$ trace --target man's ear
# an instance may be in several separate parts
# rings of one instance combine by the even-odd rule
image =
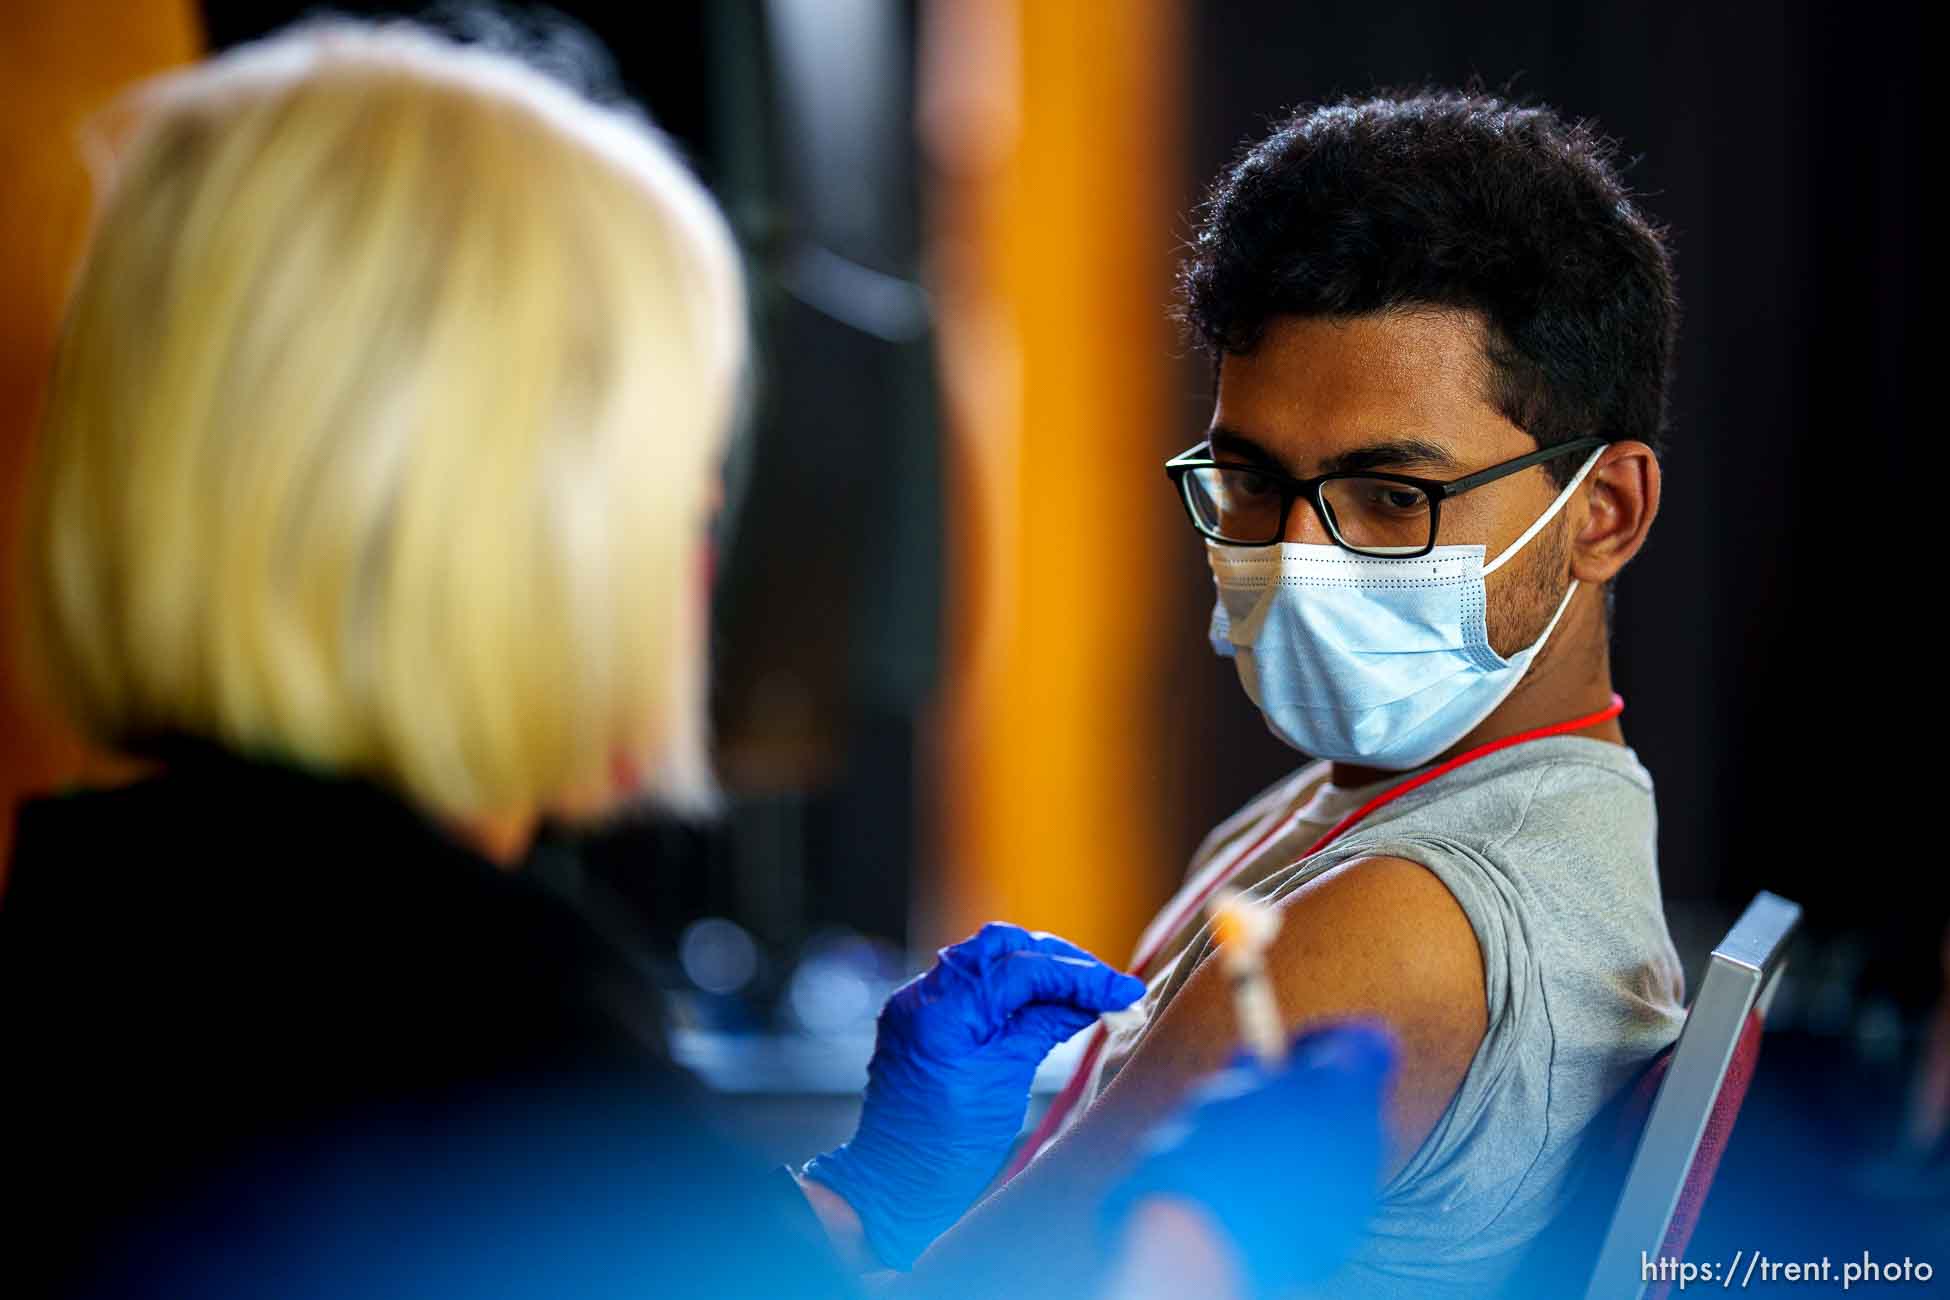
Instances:
[[[1572,575],[1582,582],[1601,584],[1609,582],[1640,549],[1659,507],[1662,474],[1654,451],[1645,443],[1627,440],[1608,445],[1580,490],[1582,522],[1572,542]]]

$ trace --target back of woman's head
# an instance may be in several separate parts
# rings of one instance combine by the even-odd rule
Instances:
[[[137,127],[116,163],[64,328],[30,508],[26,625],[51,687],[95,738],[124,746],[175,734],[384,782],[431,811],[464,814],[532,805],[601,780],[618,757],[645,771],[651,792],[679,805],[706,797],[703,606],[698,567],[716,464],[743,367],[742,289],[730,236],[708,197],[650,130],[628,114],[594,105],[515,60],[409,28],[334,24],[304,28],[144,87],[131,102]]]

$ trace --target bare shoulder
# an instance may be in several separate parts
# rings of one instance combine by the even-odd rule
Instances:
[[[1281,900],[1282,927],[1266,958],[1289,1032],[1333,1020],[1358,1018],[1381,1021],[1397,1039],[1401,1063],[1386,1105],[1392,1152],[1388,1172],[1400,1167],[1432,1130],[1466,1075],[1488,1024],[1481,950],[1466,914],[1441,881],[1423,865],[1401,858],[1373,857],[1342,864]],[[1208,957],[1171,1002],[1105,1098],[1120,1091],[1173,1090],[1196,1072],[1218,1067],[1238,1042],[1228,980],[1215,957]]]
[[[1465,911],[1441,880],[1421,864],[1401,858],[1377,857],[1356,860],[1328,872],[1283,901],[1281,932],[1269,953],[1268,965],[1290,1028],[1347,1015],[1379,1019],[1394,1033],[1400,1048],[1400,1069],[1386,1106],[1392,1150],[1391,1173],[1412,1155],[1440,1119],[1467,1074],[1488,1025],[1482,951]]]
[[[1402,1007],[1423,1002],[1456,1011],[1472,1003],[1481,1012],[1484,996],[1481,952],[1473,928],[1460,904],[1436,875],[1419,863],[1397,857],[1371,857],[1353,860],[1321,875],[1281,901],[1282,928],[1269,953],[1269,967],[1283,994],[1298,1000],[1366,1001]]]

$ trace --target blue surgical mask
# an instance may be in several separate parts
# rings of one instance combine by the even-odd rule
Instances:
[[[1242,684],[1275,735],[1297,750],[1319,758],[1389,770],[1418,767],[1457,744],[1509,695],[1556,628],[1579,584],[1573,579],[1542,636],[1506,659],[1490,648],[1485,625],[1486,577],[1510,560],[1556,516],[1604,451],[1593,453],[1544,514],[1487,566],[1481,545],[1439,547],[1419,558],[1369,558],[1332,545],[1281,544],[1251,548],[1206,543],[1218,593],[1209,636],[1217,653],[1234,659]]]

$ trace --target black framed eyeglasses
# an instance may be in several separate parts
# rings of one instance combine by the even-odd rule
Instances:
[[[1229,545],[1260,546],[1277,543],[1284,535],[1293,501],[1305,495],[1337,544],[1358,555],[1410,559],[1432,552],[1437,540],[1441,502],[1530,467],[1606,445],[1606,438],[1587,437],[1539,450],[1447,482],[1390,473],[1362,471],[1330,473],[1309,479],[1294,478],[1270,469],[1212,459],[1209,444],[1203,442],[1167,461],[1165,466],[1196,529],[1207,538]]]

